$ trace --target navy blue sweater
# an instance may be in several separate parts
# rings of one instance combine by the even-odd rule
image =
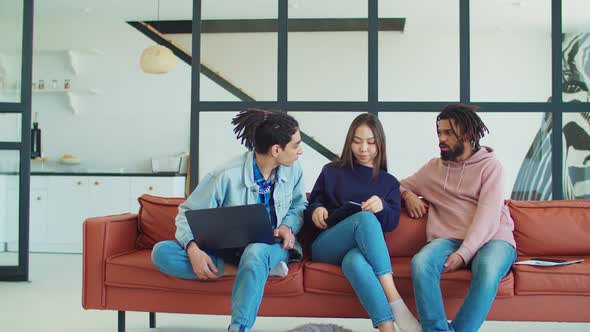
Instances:
[[[309,198],[309,204],[305,214],[305,221],[313,223],[311,217],[315,209],[319,207],[325,207],[330,213],[348,201],[352,201],[360,203],[367,200],[374,195],[380,197],[383,203],[383,210],[375,214],[381,225],[383,232],[389,232],[396,228],[399,222],[400,212],[400,186],[398,180],[392,175],[385,171],[381,170],[377,178],[373,182],[372,177],[373,169],[369,167],[355,164],[353,169],[347,167],[341,168],[328,164],[322,170],[316,182]]]

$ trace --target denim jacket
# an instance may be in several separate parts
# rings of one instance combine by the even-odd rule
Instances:
[[[223,167],[206,175],[183,204],[179,205],[179,212],[176,218],[176,238],[184,248],[194,239],[185,215],[186,210],[191,210],[251,204],[257,204],[259,187],[254,181],[253,164],[254,152],[248,152],[243,155],[230,161]],[[297,160],[292,167],[279,166],[273,194],[274,204],[277,217],[277,226],[285,225],[291,228],[294,235],[298,233],[303,223],[303,213],[307,204],[301,167]],[[302,248],[296,241],[294,249],[290,252],[291,260],[299,260],[302,256]]]

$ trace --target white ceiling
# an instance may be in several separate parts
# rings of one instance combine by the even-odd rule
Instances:
[[[192,0],[159,0],[160,9],[158,14],[158,0],[35,0],[35,18],[59,18],[86,17],[128,20],[154,20],[158,18],[162,20],[192,20]],[[506,31],[531,30],[550,31],[550,14],[551,0],[471,0],[471,24],[473,29]],[[413,26],[438,30],[448,28],[457,29],[458,11],[459,0],[379,0],[380,17],[405,17],[408,29]],[[278,0],[202,0],[202,15],[204,19],[234,19],[277,18]],[[289,18],[316,18],[320,17],[337,18],[367,17],[367,0],[289,0]],[[563,0],[563,32],[578,31],[590,31],[590,0]],[[19,16],[23,0],[0,0],[0,17],[12,17]]]

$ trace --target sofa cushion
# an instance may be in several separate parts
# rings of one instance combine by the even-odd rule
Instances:
[[[107,286],[151,289],[172,291],[231,295],[235,277],[222,277],[215,279],[203,281],[180,279],[161,273],[154,265],[151,260],[151,250],[144,249],[113,256],[107,259],[106,265],[105,282]],[[275,277],[269,277],[265,287],[265,296],[295,296],[303,293],[302,262],[290,263],[288,276],[283,278]]]
[[[590,200],[576,200],[574,201],[536,201],[532,202],[524,201],[508,201],[510,212],[515,224],[515,239],[519,256],[544,256],[563,255],[567,256],[590,255],[590,208]]]
[[[355,295],[354,291],[339,266],[324,263],[314,262],[306,262],[304,268],[304,283],[306,292],[323,294],[340,295]],[[471,280],[471,271],[467,270],[460,270],[449,273],[443,273],[441,279],[441,287],[444,297],[461,298],[466,296],[470,286]],[[394,272],[394,280],[398,291],[402,297],[408,297],[413,296],[413,287],[411,281],[411,258],[407,257],[398,257],[391,260]],[[508,297],[514,295],[514,277],[511,271],[507,276],[504,277],[500,284],[497,297]]]
[[[138,226],[139,234],[136,241],[136,246],[141,249],[147,249],[151,248],[158,242],[166,240],[174,240],[176,228],[175,223],[175,218],[178,213],[178,206],[186,200],[183,198],[169,198],[159,197],[146,194],[139,197],[140,208],[138,218]]]
[[[426,225],[427,215],[424,216],[418,219],[413,219],[408,215],[406,210],[402,209],[398,226],[394,231],[385,233],[384,234],[390,257],[411,257],[417,253],[427,242],[426,233]]]
[[[575,257],[557,256],[546,257],[546,258],[571,260],[584,259],[584,262],[576,264],[562,266],[544,267],[521,265],[515,265],[513,269],[515,277],[515,293],[518,295],[573,295],[586,296],[590,295],[590,256],[579,256]],[[518,261],[529,259],[529,257],[519,257]]]

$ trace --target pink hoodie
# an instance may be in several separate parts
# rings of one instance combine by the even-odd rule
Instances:
[[[502,166],[494,156],[493,149],[486,147],[481,147],[474,155],[462,162],[456,162],[444,161],[439,158],[433,158],[413,175],[401,181],[400,188],[402,195],[407,189],[422,197],[430,203],[426,230],[428,241],[439,238],[450,238],[464,240],[457,252],[467,264],[484,244],[491,240],[504,240],[516,247],[513,234],[514,225],[507,207],[503,204],[502,189]]]

